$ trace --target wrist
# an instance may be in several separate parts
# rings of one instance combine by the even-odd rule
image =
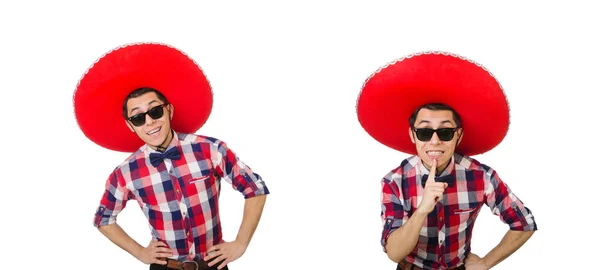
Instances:
[[[140,245],[138,244],[137,246],[136,244],[131,253],[136,259],[141,260],[140,257],[141,259],[140,255],[141,255],[144,248]]]
[[[490,261],[489,263],[489,258],[487,256],[483,256],[485,257],[481,258],[481,262],[486,266],[486,268],[490,269],[492,267],[492,263]]]
[[[415,210],[413,217],[414,216],[419,219],[423,219],[424,220],[429,214],[429,212],[426,212],[422,210],[419,210],[422,208],[417,208],[416,212]]]
[[[240,237],[238,237],[234,240],[237,244],[238,243],[244,246],[245,247],[247,247],[249,244],[249,239],[245,239]]]

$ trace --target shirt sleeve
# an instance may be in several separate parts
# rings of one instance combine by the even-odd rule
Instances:
[[[234,152],[227,147],[226,143],[219,141],[217,145],[216,153],[214,162],[217,174],[233,186],[233,188],[242,193],[245,199],[251,198],[260,195],[266,195],[270,193],[261,176],[253,172],[251,168],[242,162]]]
[[[125,207],[130,193],[124,186],[124,182],[116,169],[107,180],[105,191],[101,199],[100,204],[96,211],[94,221],[94,226],[97,227],[116,223],[116,217]]]
[[[384,252],[387,252],[386,248],[387,240],[390,234],[402,226],[407,221],[409,217],[404,204],[404,199],[401,190],[396,181],[393,181],[391,176],[386,176],[382,181],[382,189],[381,204],[382,208],[381,213],[381,217],[383,221],[383,229],[381,237],[381,244],[383,247]]]
[[[533,231],[538,229],[532,213],[523,203],[500,178],[494,170],[490,170],[490,172],[486,174],[486,178],[485,200],[486,203],[490,208],[493,214],[500,217],[501,221],[508,224],[511,230],[520,231]]]

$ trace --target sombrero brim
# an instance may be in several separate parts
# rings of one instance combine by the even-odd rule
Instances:
[[[152,43],[137,43],[123,46],[109,52],[94,63],[83,76],[77,86],[73,98],[76,120],[83,133],[92,141],[101,146],[115,151],[128,152],[136,151],[144,142],[134,133],[129,130],[122,114],[122,106],[127,95],[132,91],[141,87],[150,87],[156,89],[165,95],[169,103],[173,104],[175,111],[171,124],[172,128],[179,132],[194,133],[206,122],[212,109],[213,97],[210,85],[201,68],[190,58],[182,52],[168,45]]]
[[[509,126],[509,106],[502,87],[490,72],[478,64],[463,57],[441,52],[426,52],[408,56],[383,67],[372,75],[365,81],[357,102],[357,111],[359,122],[369,135],[384,145],[408,154],[416,154],[416,149],[409,136],[408,131],[409,126],[408,119],[415,109],[427,103],[444,103],[455,109],[461,117],[464,132],[462,141],[455,151],[465,155],[476,155],[489,151],[498,145],[506,136]]]

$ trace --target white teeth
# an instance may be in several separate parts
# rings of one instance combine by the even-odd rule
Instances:
[[[153,130],[152,130],[146,134],[151,135],[157,133],[160,129],[161,128],[157,128]]]
[[[427,151],[427,154],[434,156],[438,156],[444,153],[441,151]]]

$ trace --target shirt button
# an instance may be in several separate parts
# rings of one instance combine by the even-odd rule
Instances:
[[[186,236],[189,236],[189,231],[187,231],[186,234]]]
[[[441,240],[440,239],[439,244],[442,244],[443,242],[443,240]]]
[[[439,220],[440,222],[443,221],[443,217],[439,217]]]
[[[178,188],[176,191],[179,195],[180,191]]]

